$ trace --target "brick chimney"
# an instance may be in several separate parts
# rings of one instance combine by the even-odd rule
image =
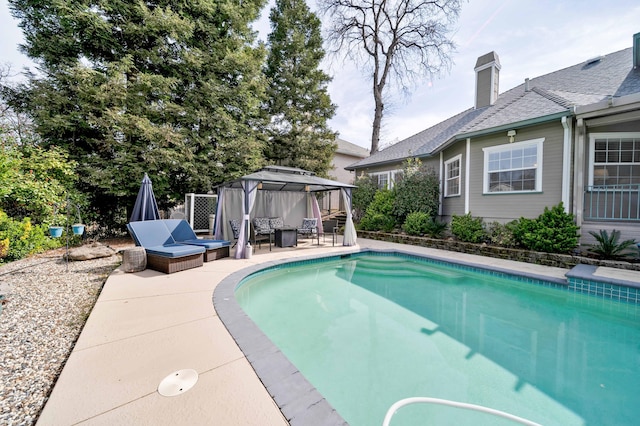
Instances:
[[[501,67],[497,53],[493,51],[478,58],[474,70],[476,74],[476,86],[475,109],[486,107],[494,104],[497,99],[499,92],[499,72]]]

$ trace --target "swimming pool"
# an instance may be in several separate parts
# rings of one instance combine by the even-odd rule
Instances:
[[[352,426],[381,424],[387,408],[402,397],[425,396],[468,402],[502,410],[545,424],[633,424],[640,414],[635,393],[640,377],[639,349],[640,335],[638,307],[563,290],[560,284],[507,278],[403,255],[363,253],[340,259],[304,262],[291,266],[278,265],[252,275],[237,288],[235,296],[239,304],[269,338],[340,414]],[[469,414],[431,407],[407,407],[398,413],[391,425],[415,424],[416,419],[449,423],[460,416],[468,419]]]

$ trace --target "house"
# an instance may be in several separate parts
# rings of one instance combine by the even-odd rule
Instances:
[[[353,184],[356,178],[354,171],[347,170],[346,167],[356,162],[369,156],[369,150],[336,137],[337,148],[334,155],[332,163],[332,169],[329,173],[331,179],[348,184]],[[329,212],[344,211],[343,201],[340,196],[339,192],[333,191],[320,200],[321,210]]]
[[[522,217],[535,218],[547,208],[563,202],[567,212],[573,213],[581,230],[581,243],[594,242],[588,231],[618,229],[624,238],[640,238],[640,33],[633,35],[633,47],[590,59],[582,63],[531,79],[503,93],[499,92],[500,62],[497,53],[491,52],[478,58],[475,68],[476,89],[473,107],[347,167],[358,175],[365,173],[377,176],[380,186],[391,186],[405,159],[417,158],[434,169],[441,178],[440,219],[449,221],[453,215],[471,214],[488,222],[497,221],[503,223]]]

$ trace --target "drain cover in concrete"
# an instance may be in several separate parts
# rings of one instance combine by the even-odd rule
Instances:
[[[172,373],[163,379],[158,388],[158,392],[163,396],[177,396],[191,389],[196,383],[198,379],[198,373],[192,369],[184,369]]]

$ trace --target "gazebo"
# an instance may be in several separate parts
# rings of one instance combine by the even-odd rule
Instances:
[[[346,207],[347,219],[344,232],[343,245],[351,246],[356,244],[356,233],[352,218],[351,209],[352,190],[356,186],[319,177],[312,172],[300,169],[280,166],[268,166],[256,172],[217,186],[218,202],[216,214],[215,239],[230,239],[225,237],[228,232],[226,225],[230,219],[241,218],[241,226],[236,248],[235,258],[247,258],[246,246],[249,240],[250,218],[258,216],[283,216],[285,221],[299,223],[305,217],[316,217],[321,224],[321,215],[315,193],[340,190]]]

